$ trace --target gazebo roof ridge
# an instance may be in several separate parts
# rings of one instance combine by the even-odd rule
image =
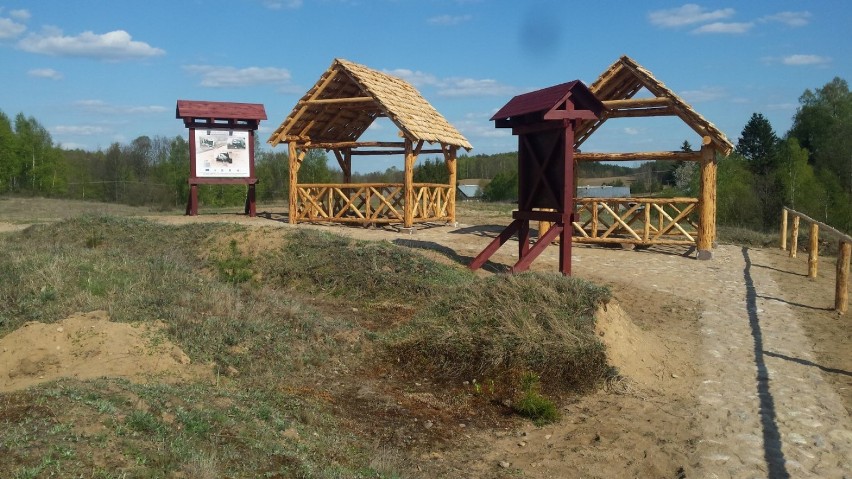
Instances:
[[[702,137],[709,137],[712,143],[721,153],[726,154],[733,150],[733,145],[724,134],[714,124],[703,117],[678,95],[655,77],[652,73],[627,55],[623,55],[606,69],[589,87],[598,99],[606,103],[612,101],[629,100],[644,87],[658,99],[666,100],[672,111],[677,116],[693,130]],[[596,129],[608,119],[606,113],[600,120],[586,122],[578,128],[575,146],[579,147]]]
[[[306,144],[312,143],[327,144],[354,142],[363,134],[377,117],[389,118],[409,140],[426,142],[472,149],[469,141],[429,104],[412,85],[402,79],[338,57],[309,91],[302,97],[289,115],[269,138],[268,142],[274,146],[281,142],[297,141]]]

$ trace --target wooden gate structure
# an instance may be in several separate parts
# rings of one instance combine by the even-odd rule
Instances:
[[[577,243],[629,243],[641,245],[670,244],[696,245],[698,259],[711,259],[716,233],[716,181],[717,155],[728,155],[734,148],[725,135],[646,69],[627,56],[622,56],[601,74],[588,88],[605,107],[599,118],[583,121],[576,129],[574,147],[578,152],[574,156],[574,161],[638,161],[657,160],[692,161],[700,163],[700,189],[698,198],[587,198],[578,200],[578,221],[574,223]],[[579,152],[580,146],[606,121],[613,118],[635,118],[661,116],[677,116],[700,137],[701,149],[696,152],[667,151],[661,152],[610,153],[591,153]],[[650,97],[634,98],[642,90],[650,93]]]
[[[642,245],[671,244],[695,245],[699,259],[711,259],[716,232],[716,155],[728,155],[734,148],[725,135],[643,67],[627,56],[621,56],[588,88],[581,82],[575,81],[516,96],[491,118],[497,128],[511,128],[519,140],[519,208],[513,214],[514,221],[471,262],[470,269],[478,269],[502,245],[517,233],[519,240],[519,259],[511,271],[523,271],[550,242],[560,236],[560,272],[569,276],[571,242],[596,244],[623,243]],[[576,161],[645,161],[649,160],[695,161],[700,163],[700,198],[577,198]],[[606,120],[613,118],[638,118],[676,115],[701,137],[701,150],[696,152],[583,153],[578,149]],[[530,247],[529,220],[553,223],[553,227],[541,228],[538,240]],[[634,98],[642,89],[650,93],[650,97]]]
[[[514,97],[492,117],[497,128],[511,128],[514,135],[518,135],[518,210],[513,213],[514,221],[471,262],[470,269],[479,269],[496,250],[517,233],[519,240],[519,259],[512,269],[513,273],[527,270],[532,261],[559,235],[560,241],[559,270],[565,275],[570,275],[572,234],[574,220],[575,176],[574,157],[575,129],[580,121],[597,119],[603,110],[603,105],[582,82],[577,80]],[[530,248],[530,221],[550,222],[554,224]]]
[[[400,223],[406,228],[421,222],[439,221],[455,222],[455,194],[457,150],[472,150],[471,144],[408,83],[401,79],[343,59],[335,59],[330,67],[300,100],[289,115],[269,138],[268,143],[275,146],[283,142],[289,146],[289,222],[326,222],[363,224]],[[353,156],[404,155],[404,180],[402,184],[388,183],[353,184],[351,178]],[[332,151],[343,172],[343,184],[299,184],[298,172],[305,155],[311,148]],[[420,154],[442,154],[449,173],[449,184],[413,183],[414,164]],[[397,126],[402,141],[358,141],[375,119],[385,116]]]

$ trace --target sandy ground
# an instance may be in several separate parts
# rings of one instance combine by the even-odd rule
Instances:
[[[0,339],[0,392],[14,391],[62,377],[89,379],[106,376],[127,378],[138,381],[171,381],[189,378],[198,368],[190,368],[190,358],[160,334],[160,324],[133,325],[111,322],[106,311],[93,311],[73,315],[55,323],[28,322],[18,329]]]
[[[573,274],[611,287],[615,299],[599,317],[599,333],[609,348],[609,359],[626,378],[595,394],[565,401],[560,422],[539,428],[527,423],[497,430],[449,424],[438,431],[448,437],[402,460],[426,477],[586,477],[590,478],[631,477],[852,477],[852,361],[849,316],[838,317],[827,308],[833,305],[833,264],[824,260],[818,280],[803,278],[807,261],[789,259],[784,252],[719,245],[711,261],[696,261],[685,249],[665,248],[631,251],[610,248],[574,247]],[[389,241],[421,251],[442,261],[466,264],[500,231],[500,224],[417,227],[414,231],[303,225],[364,239]],[[81,374],[85,366],[70,362],[81,354],[59,355],[75,346],[67,339],[95,324],[109,324],[105,318],[81,316],[48,326],[30,324],[2,340],[45,327],[38,335],[52,339],[42,357],[8,356],[10,346],[3,343],[0,379],[7,388],[22,387],[13,381],[48,380],[52,374]],[[150,219],[171,223],[222,221],[271,228],[290,228],[279,214],[266,212],[253,219],[241,215],[155,216]],[[505,271],[516,259],[518,243],[509,241],[479,274]],[[169,345],[154,357],[166,360],[178,371],[186,367],[183,354]],[[556,248],[548,248],[532,266],[536,270],[556,272]],[[147,343],[143,333],[124,331],[133,340],[109,354],[125,355]],[[6,225],[0,231],[19,229],[20,225]],[[433,404],[437,416],[442,406]]]

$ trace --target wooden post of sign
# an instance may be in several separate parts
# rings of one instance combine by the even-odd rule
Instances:
[[[256,217],[256,195],[255,186],[257,186],[253,183],[248,185],[247,197],[245,207],[245,214],[251,217]]]
[[[841,241],[839,247],[836,270],[837,270],[836,279],[835,310],[841,314],[847,313],[848,303],[848,291],[850,268],[850,256],[852,256],[852,242]]]
[[[788,213],[786,209],[782,208],[781,224],[780,235],[780,249],[786,251],[787,243],[788,218]]]
[[[697,258],[701,260],[708,260],[712,258],[712,246],[715,235],[715,208],[714,204],[715,198],[715,152],[710,144],[704,144],[701,149],[700,178],[700,198],[698,208],[699,217],[697,247]]]
[[[818,249],[819,227],[816,223],[810,223],[809,240],[808,276],[808,278],[816,278],[818,270]]]
[[[794,259],[797,255],[798,243],[799,228],[800,218],[798,215],[794,215],[790,242],[790,251],[789,256]]]

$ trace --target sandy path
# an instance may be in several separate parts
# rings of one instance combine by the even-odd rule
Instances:
[[[852,425],[840,398],[818,371],[810,343],[771,275],[764,252],[730,246],[721,246],[709,268],[715,270],[712,275],[703,275],[700,291],[709,298],[701,317],[705,359],[702,385],[698,392],[702,406],[703,440],[698,450],[699,471],[703,477],[847,477],[852,475]]]

